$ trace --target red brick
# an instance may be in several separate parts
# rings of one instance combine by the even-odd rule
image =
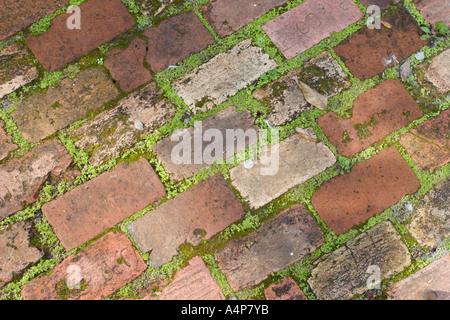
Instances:
[[[423,170],[427,170],[429,169],[432,173],[435,169],[444,165],[450,161],[450,150],[447,148],[441,147],[426,140],[420,137],[407,133],[401,138],[400,143],[406,149],[413,159],[416,164]]]
[[[333,32],[338,32],[361,19],[364,15],[352,0],[308,0],[278,17],[264,24],[262,27],[272,41],[287,59],[291,59],[322,41],[324,39],[332,35]]]
[[[14,275],[18,274],[23,270],[31,263],[35,263],[43,256],[43,252],[29,244],[29,231],[31,226],[28,222],[20,221],[1,230],[0,231],[0,288],[7,282],[11,281]]]
[[[132,40],[127,49],[122,50],[118,49],[114,49],[107,53],[108,57],[104,63],[105,67],[110,71],[112,77],[119,82],[120,88],[124,91],[131,91],[151,80],[152,76],[149,70],[144,67],[143,64],[146,54],[146,44],[144,40],[137,38]]]
[[[385,11],[387,9],[391,7],[391,5],[395,5],[401,2],[403,0],[359,0],[359,1],[363,6],[367,8],[372,5],[376,5],[376,6],[380,7],[381,11]]]
[[[233,290],[237,291],[247,287],[253,286],[264,280],[270,273],[278,271],[299,260],[308,254],[313,252],[324,243],[323,234],[314,219],[306,210],[302,205],[296,205],[291,208],[281,213],[271,220],[263,223],[259,229],[244,237],[235,239],[230,241],[225,248],[216,254],[216,258],[219,267],[225,275],[229,283]]]
[[[201,258],[202,257],[196,256],[189,261],[189,266],[183,269],[176,274],[173,281],[166,287],[162,291],[162,293],[159,297],[160,300],[223,300],[224,298],[219,286],[212,277],[209,270]]]
[[[76,254],[70,256],[54,268],[53,272],[49,275],[43,275],[31,281],[22,287],[22,295],[25,300],[60,300],[64,299],[75,300],[99,300],[108,296],[136,278],[146,269],[146,265],[135,248],[132,245],[126,235],[118,232],[114,232],[106,235],[95,242],[87,248]],[[81,289],[76,289],[71,286],[76,285],[79,280],[81,280]],[[77,270],[79,273],[79,279],[77,276]]]
[[[146,159],[142,158],[139,161],[131,164],[121,163],[112,171],[103,174],[44,205],[42,210],[62,244],[68,251],[86,242],[97,235],[112,227],[126,218],[143,209],[150,204],[166,195],[164,187]]]
[[[334,48],[335,51],[346,65],[354,76],[360,79],[368,79],[378,74],[407,58],[413,53],[419,50],[428,43],[420,39],[420,30],[414,20],[405,9],[402,8],[383,17],[383,20],[391,24],[393,28],[387,28],[383,26],[379,29],[370,29],[365,27],[357,32],[350,36],[340,44]]]
[[[287,276],[278,283],[270,286],[264,290],[266,300],[308,300],[306,296],[300,289],[293,279],[291,277]]]
[[[449,144],[450,134],[450,109],[447,109],[438,116],[431,119],[417,126],[417,128],[411,130],[411,132],[440,146],[441,148],[446,146],[450,148],[450,142]]]
[[[172,257],[176,255],[178,247],[184,243],[189,242],[195,245],[199,244],[203,239],[209,239],[213,236],[244,216],[242,205],[221,175],[217,175],[209,178],[158,207],[155,211],[150,212],[128,225],[129,232],[142,252],[151,252],[149,262],[152,267],[158,267],[171,261]]]
[[[277,6],[282,5],[288,1],[284,0],[214,0],[201,9],[206,19],[212,26],[216,33],[223,37],[229,35],[250,23],[255,19],[257,19]]]
[[[63,14],[52,20],[50,29],[45,33],[35,36],[31,36],[26,38],[27,43],[30,48],[43,67],[48,71],[54,71],[62,67],[117,36],[131,28],[135,23],[134,18],[130,15],[125,6],[120,0],[90,0],[80,5],[81,15],[81,29],[71,29],[67,28],[67,19],[71,16],[67,14]]]
[[[187,12],[164,20],[159,26],[147,29],[144,34],[148,39],[148,50],[147,61],[150,65],[153,71],[158,72],[162,71],[171,65],[173,65],[204,49],[209,45],[214,43],[214,39],[210,33],[203,24],[193,12]]]
[[[12,142],[12,138],[8,135],[4,129],[5,124],[1,119],[0,121],[0,160],[1,160],[6,157],[9,153],[10,152],[17,149],[19,147]]]
[[[8,37],[37,21],[43,17],[65,6],[68,2],[68,0],[42,0],[38,1],[34,0],[24,0],[16,1],[6,0],[0,2],[0,41]]]
[[[49,140],[35,147],[20,159],[13,159],[9,161],[4,165],[0,167],[0,221],[12,214],[24,208],[24,206],[36,202],[41,188],[50,176],[58,176],[64,172],[72,163],[72,159],[69,154],[59,141],[60,140]]]
[[[406,90],[398,79],[388,79],[375,87],[360,95],[353,105],[352,116],[350,119],[341,118],[332,112],[330,112],[319,118],[318,122],[325,134],[342,155],[349,157],[367,148],[371,145],[423,115],[415,101]]]
[[[433,26],[439,21],[443,21],[446,25],[450,25],[450,8],[448,0],[414,0],[416,7],[427,21],[429,21]]]
[[[349,174],[339,176],[325,182],[313,196],[312,201],[313,206],[319,215],[336,234],[342,234],[357,225],[367,220],[374,215],[380,213],[402,199],[405,195],[414,193],[420,188],[420,184],[414,173],[395,148],[391,147],[380,152],[371,158],[354,166]]]
[[[447,280],[450,278],[450,255],[447,256],[430,264],[426,267],[395,284],[388,290],[388,300],[423,300],[423,293],[427,290],[432,290],[436,292],[438,296],[437,300],[450,300],[450,281]]]

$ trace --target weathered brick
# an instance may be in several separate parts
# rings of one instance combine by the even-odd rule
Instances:
[[[430,170],[430,172],[434,172],[434,170],[444,165],[450,161],[450,150],[444,147],[440,147],[437,145],[425,139],[416,136],[410,133],[406,133],[400,140],[400,143],[408,152],[413,159],[416,164],[423,170]]]
[[[12,138],[8,135],[4,129],[5,124],[1,119],[0,121],[0,160],[4,159],[9,153],[10,152],[17,149],[18,147],[17,145],[12,142]]]
[[[448,280],[450,277],[450,254],[432,263],[426,267],[402,280],[393,285],[388,291],[388,300],[423,300],[423,293],[428,290],[432,290],[436,292],[437,296],[437,300],[450,300],[450,283]]]
[[[450,180],[448,179],[440,183],[430,190],[414,209],[411,220],[406,226],[406,227],[417,241],[423,246],[429,249],[435,248],[438,245],[444,240],[450,236]]]
[[[375,87],[360,95],[354,103],[352,111],[352,117],[348,119],[339,117],[335,113],[330,112],[319,118],[318,122],[325,134],[342,155],[350,157],[367,148],[371,145],[423,115],[417,104],[398,79],[388,79]]]
[[[395,5],[403,1],[401,0],[359,0],[359,1],[366,9],[370,6],[373,5],[377,6],[382,10],[380,11],[384,11],[389,8],[393,5]]]
[[[112,77],[119,82],[120,88],[124,91],[131,91],[151,80],[152,76],[149,70],[145,68],[143,64],[146,54],[146,44],[144,40],[138,38],[134,38],[126,49],[114,49],[107,53],[108,58],[104,62],[105,67],[110,71]]]
[[[232,169],[230,173],[233,185],[249,203],[251,208],[258,208],[264,205],[278,197],[290,189],[308,180],[334,164],[336,160],[332,152],[321,142],[318,143],[306,140],[298,134],[297,133],[276,145],[264,148],[261,153],[269,155],[271,162],[269,166],[265,163],[259,161],[251,168],[247,169],[244,163]]]
[[[58,140],[49,140],[35,147],[20,159],[13,159],[9,161],[4,165],[0,167],[0,221],[12,214],[24,208],[24,206],[34,203],[37,199],[41,188],[47,179],[51,176],[58,176],[64,172],[72,163],[72,159],[66,150]]]
[[[428,66],[426,66],[425,71],[425,77],[442,93],[447,93],[450,89],[450,49],[448,49],[432,59]]]
[[[131,28],[135,23],[134,19],[127,10],[124,4],[119,0],[90,0],[80,5],[81,25],[81,29],[68,29],[67,22],[70,16],[66,14],[62,14],[51,21],[51,25],[48,31],[39,35],[26,37],[26,42],[38,60],[46,70],[52,72],[79,58],[102,44],[111,40],[115,37]]]
[[[224,249],[216,253],[216,259],[219,267],[224,274],[233,290],[237,291],[249,286],[253,286],[264,280],[270,273],[278,271],[299,260],[308,254],[314,251],[323,244],[323,234],[313,218],[302,205],[296,205],[291,208],[286,210],[271,220],[263,223],[259,229],[244,237],[231,240]]]
[[[164,187],[146,159],[142,158],[139,161],[131,164],[121,163],[114,170],[104,173],[46,204],[41,209],[64,247],[68,251],[84,243],[149,205],[166,195]]]
[[[27,267],[31,263],[37,262],[43,255],[43,253],[35,247],[31,246],[29,242],[29,234],[30,224],[26,222],[20,221],[7,228],[0,231],[0,288],[6,283],[12,280],[13,276],[19,273]]]
[[[273,42],[287,59],[291,59],[322,41],[324,39],[332,35],[332,33],[341,31],[350,25],[360,20],[364,15],[352,0],[310,0],[303,3],[272,20],[264,24],[262,28]]]
[[[287,2],[286,0],[214,0],[200,9],[203,12],[206,19],[212,26],[216,33],[223,37],[229,35],[250,23],[264,14],[270,11],[270,10]]]
[[[178,95],[183,98],[186,103],[194,112],[199,111],[204,111],[211,108],[215,104],[219,104],[225,101],[255,81],[262,75],[271,70],[276,68],[277,64],[269,58],[269,54],[264,54],[261,48],[257,47],[251,46],[251,38],[238,44],[228,52],[219,54],[208,62],[202,65],[172,84],[173,88],[178,91]]]
[[[0,1],[0,41],[8,37],[37,21],[43,17],[65,6],[68,2],[68,0],[43,0],[39,1],[31,0],[23,0],[19,1]]]
[[[349,241],[343,246],[335,251],[324,256],[315,263],[316,265],[308,282],[318,299],[331,300],[351,299],[354,295],[361,294],[368,290],[368,282],[371,283],[370,278],[373,274],[374,266],[379,268],[381,282],[402,271],[411,264],[411,260],[408,249],[402,241],[400,236],[390,222],[385,221]]]
[[[176,112],[175,106],[162,97],[163,91],[153,82],[125,98],[119,101],[116,107],[100,114],[95,118],[69,134],[75,142],[75,146],[90,153],[90,157],[89,162],[93,165],[97,166],[116,157],[123,151],[131,147],[136,143],[144,136],[150,134],[156,129],[171,121]]]
[[[53,272],[49,275],[43,275],[31,281],[22,287],[22,295],[25,300],[99,300],[112,294],[117,290],[133,280],[138,276],[146,269],[146,265],[125,234],[114,232],[104,236],[82,251],[68,257],[62,262],[54,268]],[[79,290],[75,287],[79,284]]]
[[[32,63],[30,55],[24,45],[20,43],[14,43],[0,51],[0,99],[13,92],[17,89],[31,82],[39,77],[39,74],[36,67]]]
[[[450,147],[450,134],[449,136],[450,128],[450,109],[447,109],[438,116],[430,119],[423,123],[419,125],[414,129],[411,130],[411,132],[440,146],[441,147]]]
[[[201,257],[197,256],[189,260],[189,266],[183,269],[176,274],[173,281],[169,285],[162,289],[162,292],[158,299],[163,300],[223,300],[224,298],[219,286],[212,277],[209,270],[206,266]]]
[[[262,103],[269,105],[272,109],[267,118],[268,122],[275,126],[280,126],[295,119],[303,112],[313,109],[313,106],[306,101],[304,96],[296,81],[299,80],[305,83],[318,92],[330,98],[350,86],[347,75],[329,52],[325,51],[320,55],[306,63],[303,68],[293,70],[279,79],[266,85],[252,93],[253,97]]]
[[[214,43],[214,39],[210,33],[203,24],[193,12],[187,12],[164,20],[159,26],[147,29],[144,34],[148,39],[148,50],[147,61],[155,72],[159,72],[187,58],[192,54],[199,52],[208,46]]]
[[[387,68],[399,63],[424,46],[428,42],[420,40],[420,34],[419,29],[415,21],[404,8],[402,8],[383,17],[383,21],[391,24],[392,28],[387,28],[383,26],[379,29],[365,27],[347,38],[340,44],[334,48],[335,51],[347,66],[354,76],[360,79],[368,79],[382,72]]]
[[[414,0],[416,8],[417,8],[427,21],[429,21],[433,26],[439,21],[443,21],[446,25],[450,26],[450,7],[447,0]]]
[[[183,142],[171,140],[173,135],[157,143],[153,148],[153,150],[161,161],[167,172],[171,173],[171,178],[175,180],[183,180],[192,176],[197,173],[201,169],[209,167],[209,165],[220,159],[224,160],[243,150],[249,145],[256,143],[259,132],[258,126],[254,125],[255,120],[251,115],[249,111],[245,111],[240,114],[236,112],[234,107],[229,107],[217,113],[213,116],[205,118],[200,127],[199,125],[185,130],[186,138],[183,134]],[[222,140],[221,150],[215,150],[215,155],[208,155],[212,157],[206,161],[203,157],[205,150],[212,143],[202,140],[202,148],[196,147],[194,134],[202,136],[208,130],[216,130],[220,131]],[[173,149],[181,143],[190,145],[189,158],[187,162],[182,164],[175,163],[172,157]],[[199,152],[202,156],[201,163],[195,164],[195,157]],[[227,154],[227,144],[235,147],[232,154]],[[227,135],[227,130],[236,130],[233,136]],[[246,132],[248,133],[247,138],[246,140]]]
[[[266,300],[308,300],[306,296],[300,289],[293,279],[291,277],[287,276],[278,283],[270,286],[264,290]]]
[[[73,79],[66,78],[54,87],[50,87],[46,92],[40,92],[35,94],[26,100],[18,104],[12,116],[19,129],[22,133],[25,139],[32,143],[36,143],[63,128],[87,115],[91,111],[97,109],[107,102],[115,98],[118,94],[117,90],[112,82],[100,67],[86,70]]]
[[[405,195],[415,193],[420,187],[420,183],[414,173],[395,148],[391,147],[383,150],[371,158],[354,166],[349,174],[339,176],[325,182],[313,196],[311,200],[314,208],[327,225],[337,234],[341,234],[388,208],[402,199]]]
[[[180,245],[187,242],[197,245],[203,239],[208,239],[224,229],[231,224],[242,218],[244,212],[242,206],[222,176],[218,175],[204,181],[184,192],[128,225],[129,232],[142,252],[151,252],[149,262],[151,267],[158,267],[171,261],[172,257],[176,255]]]

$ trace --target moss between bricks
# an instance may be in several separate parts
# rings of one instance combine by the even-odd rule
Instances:
[[[329,51],[349,76],[351,87],[330,99],[329,109],[344,117],[351,117],[351,109],[358,96],[386,79],[398,77],[398,65],[387,69],[382,75],[363,81],[355,78],[333,50],[335,45],[361,28],[366,18],[327,39],[293,59],[286,61],[261,28],[262,24],[305,1],[291,1],[273,10],[226,38],[218,37],[198,9],[209,1],[202,1],[195,5],[191,3],[178,3],[166,11],[161,18],[146,18],[141,13],[133,0],[122,0],[138,23],[138,27],[121,39],[105,44],[93,53],[88,54],[60,71],[47,73],[41,69],[42,78],[6,97],[13,102],[22,101],[27,95],[38,92],[58,83],[64,77],[73,77],[84,69],[101,65],[112,47],[123,47],[135,36],[141,36],[144,29],[151,25],[156,25],[165,18],[192,9],[216,39],[215,44],[179,63],[177,68],[171,68],[155,75],[155,81],[164,91],[166,97],[179,109],[174,119],[159,130],[164,136],[155,133],[145,137],[138,144],[98,168],[88,164],[89,154],[75,148],[73,140],[68,139],[67,131],[78,127],[99,113],[109,109],[128,94],[124,93],[106,106],[61,131],[57,135],[74,159],[82,174],[72,186],[62,182],[55,187],[48,185],[44,186],[37,203],[0,222],[0,226],[5,226],[21,220],[35,219],[38,233],[38,244],[51,251],[52,259],[41,259],[38,264],[27,269],[19,278],[0,289],[0,298],[20,299],[20,287],[38,275],[49,271],[70,254],[79,252],[106,233],[112,231],[121,231],[127,233],[126,225],[182,192],[215,174],[223,174],[230,185],[229,170],[235,165],[215,165],[201,171],[192,178],[176,183],[171,180],[161,163],[151,151],[153,145],[176,130],[187,126],[234,104],[239,111],[250,110],[257,119],[256,123],[266,129],[267,108],[250,96],[252,91],[282,76],[291,70],[302,67],[305,61],[315,57],[324,50]],[[299,186],[293,188],[277,199],[257,210],[250,210],[237,191],[232,188],[246,210],[245,217],[210,239],[196,246],[186,245],[180,248],[180,255],[173,258],[171,262],[158,269],[149,268],[137,279],[108,298],[115,299],[122,297],[138,298],[140,292],[155,282],[164,279],[170,279],[176,271],[186,266],[189,259],[196,255],[202,257],[227,298],[234,296],[241,298],[264,299],[263,290],[287,275],[291,275],[310,299],[315,298],[307,284],[314,261],[382,221],[391,220],[411,252],[426,252],[407,232],[402,223],[395,220],[392,208],[388,209],[342,235],[336,236],[317,214],[311,204],[311,197],[322,183],[341,174],[347,173],[354,165],[371,157],[384,148],[395,146],[419,178],[422,187],[416,194],[405,197],[400,203],[415,203],[436,184],[450,176],[450,164],[444,165],[432,174],[427,171],[420,171],[406,151],[398,143],[399,138],[411,128],[437,115],[449,107],[449,98],[439,98],[432,85],[420,90],[415,84],[416,79],[424,76],[420,72],[412,76],[405,85],[424,112],[424,117],[403,128],[351,158],[342,157],[328,140],[315,120],[326,112],[315,109],[302,114],[292,122],[280,128],[282,140],[294,133],[297,126],[304,128],[312,126],[319,139],[325,142],[337,158],[337,164]],[[122,161],[134,161],[144,156],[152,165],[169,194],[158,203],[151,205],[69,253],[65,251],[40,210],[43,204],[112,168]],[[324,233],[325,243],[318,250],[290,266],[271,275],[259,285],[234,293],[214,260],[214,253],[224,247],[229,240],[249,234],[262,224],[296,203],[302,203],[313,216]],[[180,119],[190,109],[171,87],[171,82],[247,38],[253,38],[253,45],[262,47],[278,64],[278,68],[264,75],[255,83],[224,103],[203,114],[196,114],[187,125]],[[0,118],[5,121],[7,130],[20,150],[10,155],[20,157],[32,147],[23,138],[10,116],[14,108],[0,110]],[[403,272],[383,282],[383,289],[425,266],[432,261],[413,257],[413,264]],[[382,15],[404,5],[420,26],[428,24],[413,5],[413,0],[407,0]],[[45,32],[50,20],[65,11],[60,11],[34,24],[27,32]],[[450,45],[447,39],[433,48],[423,47],[427,60],[445,50]],[[240,163],[249,155],[247,150],[234,158]],[[448,239],[442,245],[444,249],[450,247]],[[8,43],[8,39],[0,42],[0,48]],[[412,60],[412,67],[416,71],[417,61]],[[140,252],[145,260],[149,254]],[[69,1],[79,5],[82,1]],[[364,11],[363,6],[354,1]],[[385,298],[385,293],[379,297]]]

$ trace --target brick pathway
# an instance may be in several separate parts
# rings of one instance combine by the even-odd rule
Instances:
[[[338,0],[214,0],[206,1],[142,0],[49,0],[39,1],[23,0],[0,2],[0,299],[82,299],[207,300],[242,299],[291,300],[330,299],[421,299],[424,290],[436,290],[439,299],[449,300],[448,275],[450,146],[449,141],[450,52],[448,34],[436,34],[435,24],[449,25],[448,0]],[[369,14],[362,11],[372,5],[380,7],[381,28],[366,25]],[[80,5],[69,12],[69,3]]]

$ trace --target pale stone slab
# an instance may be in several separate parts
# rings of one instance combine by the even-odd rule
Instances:
[[[310,0],[303,3],[272,20],[264,24],[262,28],[273,42],[287,59],[291,59],[317,44],[334,33],[342,30],[361,19],[364,15],[353,1],[349,0]]]
[[[407,228],[413,236],[422,245],[429,249],[436,247],[441,242],[450,236],[450,180],[448,179],[437,185],[429,191],[414,210],[411,222],[407,224]]]
[[[178,133],[186,133],[186,135],[182,134],[182,141],[177,140],[173,141],[172,137],[177,135],[177,133],[160,141],[154,146],[153,150],[162,162],[165,169],[171,174],[171,178],[178,181],[183,180],[192,176],[202,169],[208,167],[219,159],[224,160],[233,156],[237,153],[243,150],[249,145],[253,145],[258,140],[259,128],[254,123],[255,120],[247,110],[241,113],[236,112],[234,107],[230,107],[220,111],[213,116],[205,118],[203,122],[195,127],[191,127]],[[220,136],[222,140],[221,146],[217,152],[209,154],[206,149],[211,145],[215,145],[210,141],[204,141],[202,138],[201,147],[197,146],[195,140],[197,135],[201,137],[209,130],[214,130],[217,135],[220,131]],[[177,164],[172,157],[172,153],[177,150],[177,145],[182,143],[190,146],[189,157],[185,163]],[[202,156],[201,161],[194,162],[199,153]],[[232,152],[227,153],[227,146],[233,147]],[[233,130],[233,135],[227,135],[228,130]],[[211,157],[211,159],[204,159],[203,154]]]
[[[0,51],[0,99],[13,92],[17,89],[31,82],[39,77],[38,69],[33,64],[30,55],[23,44],[19,43],[15,43]]]
[[[25,139],[32,143],[36,143],[63,128],[87,115],[91,111],[97,109],[107,102],[113,99],[117,96],[118,92],[113,83],[101,68],[95,68],[86,70],[73,79],[66,78],[54,87],[50,87],[47,92],[34,94],[26,101],[20,103],[12,115],[14,120]]]
[[[335,157],[331,151],[327,148],[323,142],[318,143],[306,140],[298,134],[294,135],[273,146],[264,148],[261,154],[268,154],[271,161],[271,165],[266,165],[259,161],[251,168],[247,169],[243,163],[231,170],[231,179],[233,185],[249,203],[252,208],[259,208],[283,194],[291,188],[301,184],[333,165],[336,161]]]
[[[271,70],[275,69],[277,65],[274,61],[270,59],[268,54],[263,53],[262,48],[251,46],[251,38],[238,44],[228,52],[219,54],[208,62],[202,65],[180,79],[173,84],[173,88],[178,91],[178,94],[194,112],[210,109],[213,105],[222,103],[255,81],[262,75]]]
[[[437,300],[450,300],[450,275],[450,254],[445,257],[436,261],[410,276],[393,285],[388,292],[389,300],[423,300],[423,293],[428,290],[432,290],[436,292],[437,296]]]
[[[37,262],[43,255],[41,251],[29,244],[29,232],[30,224],[26,222],[20,221],[0,231],[0,288],[6,283],[12,280],[13,276],[23,270],[31,263]]]
[[[450,90],[450,49],[448,49],[432,59],[431,63],[427,69],[425,75],[429,81],[433,83],[440,92],[445,93]]]
[[[349,241],[343,246],[331,253],[324,256],[317,261],[311,277],[308,282],[318,299],[329,300],[341,300],[350,299],[355,295],[361,294],[370,289],[367,285],[370,278],[373,274],[373,270],[379,268],[381,281],[387,279],[396,274],[401,272],[410,265],[411,259],[407,247],[401,240],[400,236],[390,222],[385,221],[372,228],[360,235]]]
[[[113,159],[126,149],[131,147],[140,140],[140,138],[151,133],[171,120],[176,112],[175,106],[168,102],[165,98],[161,98],[163,91],[152,83],[132,94],[119,102],[117,106],[110,110],[102,113],[92,120],[88,122],[71,134],[77,148],[88,151],[91,155],[89,162],[93,165],[97,166],[102,164],[108,160]],[[142,128],[136,125],[142,123]]]
[[[10,152],[17,149],[18,147],[17,145],[12,142],[12,138],[8,135],[4,129],[5,124],[1,119],[0,121],[0,160],[4,159],[8,154]]]

